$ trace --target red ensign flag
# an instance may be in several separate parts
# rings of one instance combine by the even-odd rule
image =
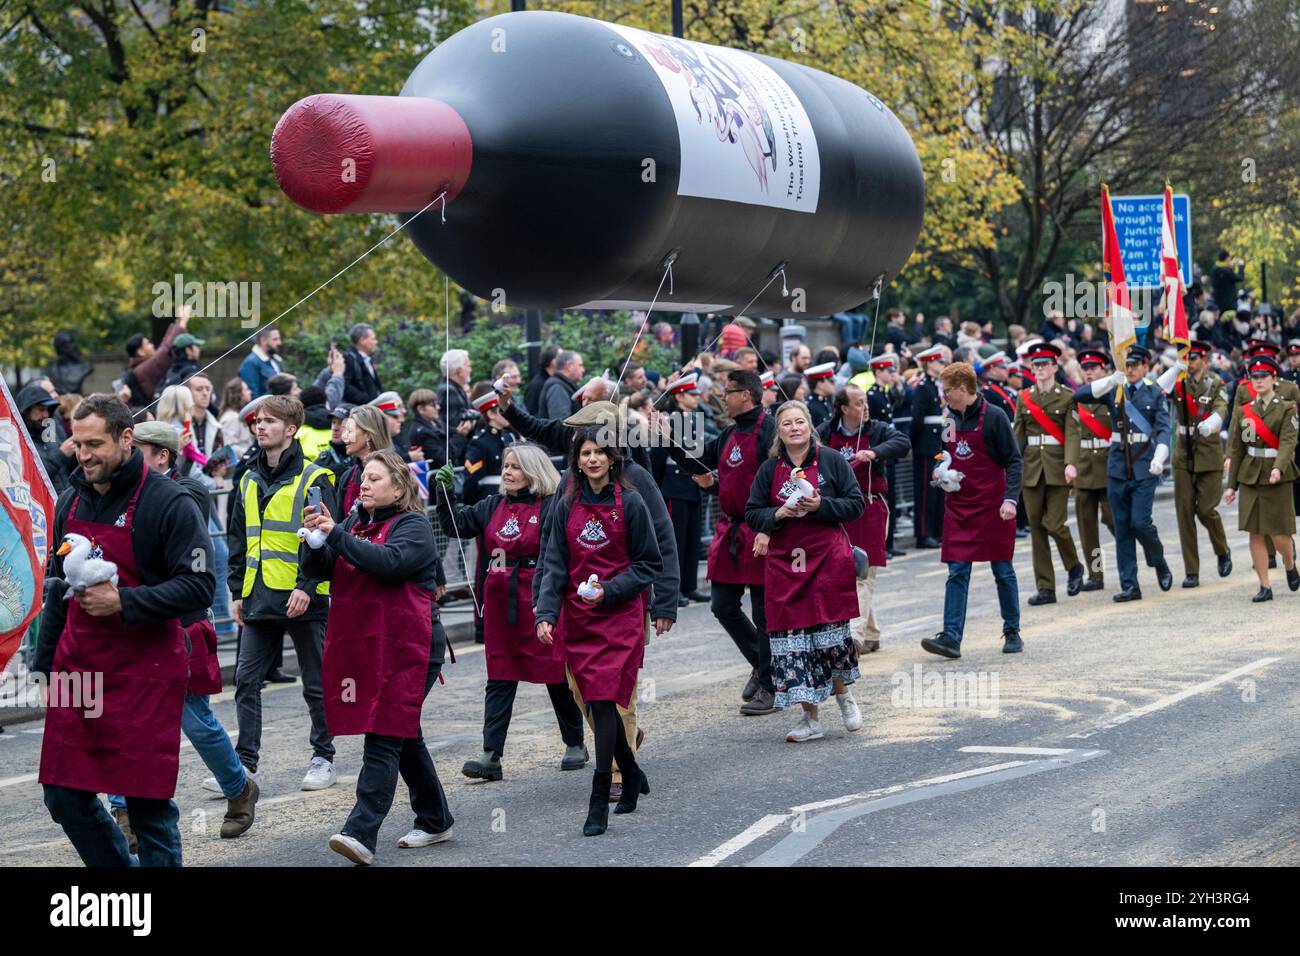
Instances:
[[[1113,210],[1107,185],[1103,184],[1101,188],[1103,233],[1103,269],[1112,353],[1117,368],[1124,369],[1127,349],[1136,341],[1136,327],[1113,216]]]
[[[55,495],[36,448],[6,384],[0,380],[4,403],[0,407],[0,672],[4,668],[19,645],[30,623],[42,606],[44,571],[49,545],[49,531],[53,524]]]
[[[1174,224],[1172,193],[1171,187],[1167,182],[1164,194],[1162,222],[1161,274],[1164,293],[1165,326],[1167,339],[1177,345],[1180,356],[1184,357],[1190,342],[1188,322],[1183,296],[1184,288],[1181,276]]]

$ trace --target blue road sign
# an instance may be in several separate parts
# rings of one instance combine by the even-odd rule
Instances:
[[[1117,236],[1123,260],[1126,281],[1130,288],[1160,288],[1161,221],[1163,198],[1162,194],[1111,197]],[[1186,194],[1173,194],[1174,228],[1183,283],[1186,287],[1192,283],[1190,200]]]

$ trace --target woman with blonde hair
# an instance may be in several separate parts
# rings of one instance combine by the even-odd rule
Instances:
[[[357,461],[344,472],[337,485],[337,513],[344,516],[348,515],[359,496],[364,460],[372,453],[394,449],[384,413],[372,405],[363,405],[352,408],[341,430],[341,435],[347,454]]]
[[[194,441],[192,419],[194,404],[193,394],[187,384],[173,384],[164,389],[157,403],[155,411],[155,420],[173,425],[180,434],[180,452],[175,463],[175,469],[183,475],[188,475],[196,464],[201,469],[207,462],[207,456],[202,453]],[[204,472],[200,480],[208,487],[214,487],[215,481]]]
[[[758,469],[745,510],[745,521],[757,535],[753,553],[766,555],[764,574],[766,622],[770,637],[776,709],[797,703],[803,708],[799,723],[785,736],[788,742],[802,742],[822,738],[818,706],[834,693],[847,731],[857,731],[863,719],[848,687],[858,678],[857,654],[848,624],[858,615],[855,562],[846,525],[861,516],[866,504],[857,479],[840,453],[822,447],[805,403],[787,400],[776,412],[777,427],[769,458]]]
[[[448,495],[437,494],[437,511],[443,530],[449,537],[479,538],[479,563],[487,675],[482,756],[465,764],[462,772],[468,777],[493,781],[503,778],[501,759],[519,681],[545,684],[566,748],[559,769],[576,770],[587,764],[582,715],[568,687],[561,644],[546,645],[537,640],[532,601],[532,584],[541,550],[541,532],[550,515],[560,478],[546,451],[538,445],[520,442],[507,446],[502,457],[501,490],[469,506],[458,503],[448,508]],[[448,489],[452,486],[452,466],[447,463],[434,476],[439,488]]]
[[[448,839],[453,819],[421,730],[422,704],[442,668],[445,639],[435,598],[439,561],[417,484],[405,462],[390,449],[369,454],[364,460],[357,509],[338,524],[325,506],[304,509],[305,528],[326,534],[323,546],[314,549],[306,540],[299,549],[302,569],[316,579],[331,580],[331,598],[322,663],[322,682],[327,726],[332,735],[364,734],[363,765],[357,780],[357,800],[343,828],[328,841],[331,848],[360,866],[373,862],[379,830],[394,800],[399,773],[408,786],[415,817],[413,829],[396,843],[399,848],[425,847]]]

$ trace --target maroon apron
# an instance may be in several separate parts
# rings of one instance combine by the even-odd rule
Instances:
[[[220,665],[217,652],[217,639],[215,629],[207,617],[184,628],[185,633],[190,645],[188,694],[198,696],[207,696],[220,693],[222,689],[222,681]]]
[[[784,520],[771,535],[765,566],[765,602],[767,631],[771,632],[799,630],[836,622],[848,621],[859,616],[854,559],[849,538],[843,525],[828,525],[811,516]],[[792,468],[784,458],[778,458],[771,488],[771,504],[780,507],[795,489],[790,480]],[[819,448],[814,447],[811,459],[803,467],[807,481],[820,492],[818,469]]]
[[[764,558],[753,556],[754,532],[745,524],[744,515],[753,481],[767,453],[758,447],[758,438],[766,413],[765,409],[759,415],[752,432],[745,433],[733,428],[719,455],[718,472],[718,493],[720,513],[715,533],[710,543],[707,561],[707,577],[711,582],[761,586],[764,582]]]
[[[851,467],[858,481],[866,502],[863,514],[853,521],[845,524],[851,543],[867,552],[870,566],[881,567],[886,565],[886,541],[889,515],[885,497],[887,490],[887,481],[884,464],[879,462],[863,462],[856,460],[855,451],[870,450],[870,440],[864,427],[854,436],[844,434],[838,427],[833,427],[828,442],[829,447],[840,452]]]
[[[53,660],[52,679],[64,675],[102,675],[102,697],[88,708],[83,683],[82,700],[51,697],[43,738],[39,780],[43,784],[150,799],[173,798],[178,775],[182,709],[186,692],[188,665],[182,629],[178,619],[126,624],[119,613],[104,617],[90,617],[69,593],[67,619]],[[142,464],[142,476],[119,523],[106,524],[75,519],[80,494],[74,498],[65,530],[92,539],[105,560],[116,562],[121,590],[141,586],[132,543],[134,510],[149,469]],[[97,718],[85,713],[103,707]]]
[[[389,582],[364,572],[340,555],[336,560],[331,583],[331,598],[322,666],[326,726],[331,736],[371,733],[402,738],[418,737],[432,642],[432,595],[411,581]],[[383,545],[396,515],[380,523],[353,523],[350,534],[376,545]]]
[[[614,484],[614,504],[588,504],[575,497],[566,527],[569,550],[569,583],[554,631],[563,645],[563,654],[584,701],[613,700],[626,709],[629,705],[643,659],[646,634],[644,591],[619,606],[589,605],[577,595],[577,587],[593,573],[604,583],[630,568],[621,485]]]
[[[344,482],[341,494],[341,513],[334,516],[338,523],[342,523],[351,512],[354,504],[360,495],[360,480],[361,470],[359,466],[354,466],[347,474],[348,479]]]
[[[978,423],[973,431],[954,431],[946,447],[951,456],[951,468],[965,474],[959,491],[946,494],[941,560],[945,562],[1010,561],[1014,554],[1016,521],[1003,519],[999,513],[1006,487],[1005,469],[992,460],[986,449],[983,434],[984,418],[989,405],[986,400],[982,406]]]
[[[483,596],[486,664],[488,679],[553,684],[565,683],[563,648],[559,641],[546,646],[537,639],[531,593],[540,546],[541,502],[510,502],[503,495],[483,535],[488,559]]]

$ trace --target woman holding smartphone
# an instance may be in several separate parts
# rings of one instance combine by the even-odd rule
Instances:
[[[543,572],[536,608],[536,634],[543,644],[562,643],[565,661],[592,716],[595,734],[596,764],[584,836],[602,835],[607,827],[613,761],[616,757],[623,776],[623,792],[614,813],[633,813],[640,795],[650,793],[647,778],[637,765],[616,706],[629,706],[644,653],[646,592],[661,569],[661,560],[649,511],[640,494],[623,484],[623,454],[602,429],[588,427],[577,430],[569,455],[566,485],[561,499],[553,506],[547,530]]]
[[[445,642],[435,599],[438,561],[433,534],[414,479],[405,462],[390,450],[368,454],[362,465],[357,509],[339,525],[324,505],[310,508],[303,521],[308,530],[324,532],[327,540],[316,550],[305,541],[301,549],[302,567],[315,577],[331,581],[331,599],[322,666],[326,721],[331,735],[364,734],[363,765],[357,781],[357,802],[340,832],[330,838],[329,847],[361,866],[373,862],[379,829],[393,803],[399,774],[408,786],[416,824],[397,844],[398,848],[425,847],[448,839],[453,820],[432,759],[422,737],[420,718],[424,699],[440,672]]]

